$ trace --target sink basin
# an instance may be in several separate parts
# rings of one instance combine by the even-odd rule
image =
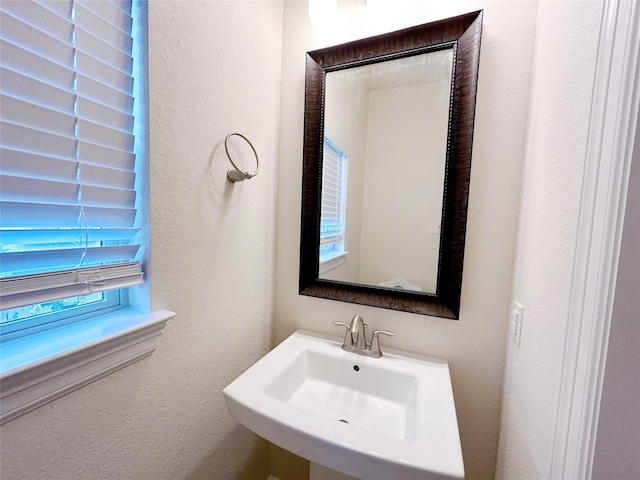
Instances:
[[[340,339],[299,330],[266,355],[223,390],[228,411],[243,425],[273,443],[315,463],[352,476],[368,480],[411,479],[463,479],[464,471],[455,408],[447,361],[383,348],[383,358],[371,358],[343,351]]]

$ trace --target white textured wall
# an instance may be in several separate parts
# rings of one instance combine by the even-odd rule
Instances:
[[[539,3],[532,91],[520,223],[514,279],[513,298],[525,306],[520,348],[509,340],[506,358],[504,396],[502,406],[500,446],[497,478],[522,480],[548,478],[549,472],[568,309],[577,217],[600,18],[602,3],[598,1],[544,1]]]
[[[90,480],[266,479],[268,472],[268,445],[239,425],[227,413],[220,390],[271,348],[273,317],[273,280],[282,14],[282,2],[154,1],[149,3],[150,30],[151,178],[153,306],[175,311],[178,315],[168,325],[154,355],[2,426],[2,461],[0,477],[4,480]],[[260,176],[232,188],[225,184],[226,162],[222,143],[227,132],[243,132],[254,142],[262,161]]]
[[[524,149],[536,12],[536,2],[482,1],[423,2],[414,0],[389,2],[390,9],[377,13],[373,4],[369,9],[359,2],[339,3],[339,17],[329,30],[316,30],[308,24],[305,2],[285,2],[284,19],[276,277],[276,341],[301,328],[339,335],[340,331],[331,325],[332,320],[349,321],[354,314],[361,314],[372,328],[393,330],[399,335],[384,342],[396,348],[432,354],[449,360],[457,406],[467,479],[493,479],[496,458],[502,378],[513,257],[520,191],[520,173]],[[471,190],[460,322],[308,297],[298,295],[299,248],[305,51],[471,11],[485,8],[471,184]]]
[[[367,147],[363,197],[360,272],[359,283],[375,285],[395,277],[400,277],[428,292],[436,292],[439,254],[439,226],[441,221],[445,163],[441,160],[446,158],[449,109],[449,80],[372,91],[369,96],[369,120],[367,126]],[[442,94],[443,87],[448,93]]]

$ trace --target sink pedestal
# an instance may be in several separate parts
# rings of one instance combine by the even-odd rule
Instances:
[[[336,471],[315,463],[310,462],[310,467],[309,480],[360,480],[355,477],[350,476]]]

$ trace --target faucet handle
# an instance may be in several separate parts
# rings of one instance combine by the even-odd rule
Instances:
[[[377,337],[380,334],[386,335],[392,337],[397,335],[393,332],[384,330],[375,330],[373,333],[373,337]]]
[[[343,342],[343,346],[347,345],[349,346],[353,344],[352,337],[350,333],[351,325],[344,322],[336,321],[332,321],[333,325],[337,326],[346,327],[346,332],[345,337]]]
[[[397,335],[393,332],[384,330],[375,330],[372,335],[372,338],[371,342],[370,349],[372,353],[371,357],[372,356],[377,358],[383,356],[380,348],[379,336],[380,334],[390,336],[392,337]]]

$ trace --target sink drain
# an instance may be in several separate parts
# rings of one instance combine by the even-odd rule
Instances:
[[[345,419],[340,419],[339,421],[343,423],[344,423],[348,424],[349,422]]]

